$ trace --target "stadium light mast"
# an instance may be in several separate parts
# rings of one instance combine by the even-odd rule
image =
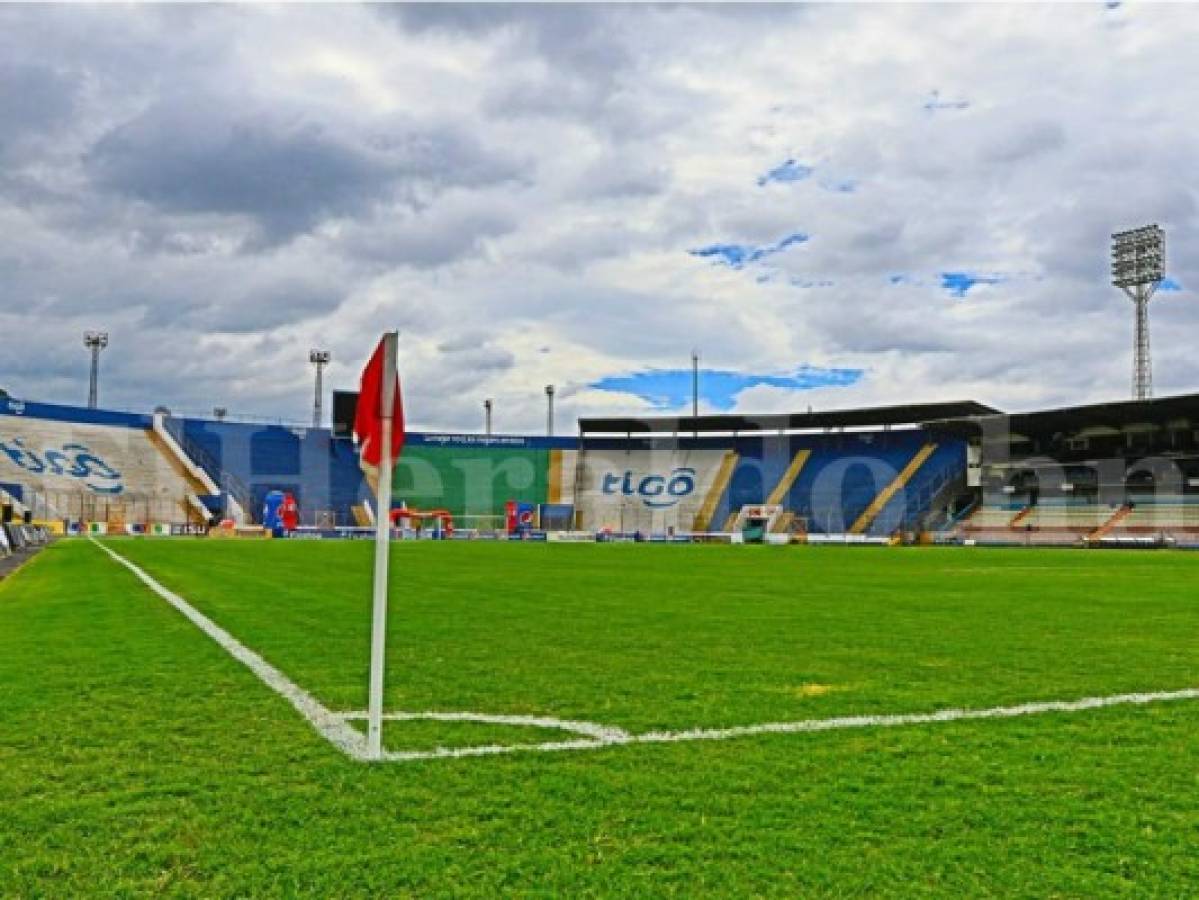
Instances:
[[[489,398],[484,400],[483,405],[485,417],[485,435],[489,438],[492,434],[492,413],[493,403],[492,399]]]
[[[98,376],[100,352],[108,346],[109,336],[107,332],[93,331],[86,331],[84,335],[84,345],[91,353],[90,379],[89,383],[88,408],[93,409],[97,407],[98,399]]]
[[[554,404],[555,388],[553,384],[549,384],[545,386],[545,391],[547,399],[547,436],[552,437],[554,433]]]
[[[1144,400],[1152,397],[1152,371],[1148,314],[1148,303],[1164,277],[1165,265],[1165,240],[1163,231],[1157,224],[1112,234],[1111,269],[1113,286],[1121,288],[1135,306],[1135,326],[1132,386],[1134,400]]]
[[[698,408],[699,386],[699,352],[698,348],[694,348],[691,353],[692,373],[692,408],[693,424],[695,429],[693,436],[698,438]]]
[[[322,416],[323,369],[331,360],[331,351],[312,349],[309,355],[309,361],[315,366],[315,391],[313,413],[313,428],[320,428]]]

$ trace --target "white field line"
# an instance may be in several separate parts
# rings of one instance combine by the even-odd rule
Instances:
[[[564,730],[610,744],[631,742],[633,736],[619,728],[581,720],[568,720],[545,716],[529,715],[494,714],[471,712],[449,712],[427,711],[423,712],[403,712],[385,713],[383,719],[391,721],[407,721],[426,720],[452,722],[465,722]],[[346,721],[367,720],[367,712],[349,712],[336,714]]]
[[[171,605],[231,655],[246,666],[264,683],[286,699],[318,732],[346,755],[357,760],[365,760],[367,756],[366,738],[348,725],[344,718],[333,713],[288,678],[284,674],[193,607],[181,597],[170,591],[133,563],[89,536],[89,540],[116,561],[127,568],[151,590]]]
[[[758,735],[808,733],[850,729],[881,728],[1088,711],[1102,708],[1199,699],[1199,688],[1086,697],[1072,700],[1043,701],[979,709],[946,709],[933,712],[884,715],[868,715],[763,723],[723,728],[701,728],[631,734],[621,729],[596,723],[543,716],[508,715],[473,712],[393,712],[383,718],[394,721],[426,720],[467,722],[558,729],[582,736],[562,741],[507,745],[487,745],[415,751],[385,751],[379,760],[369,757],[365,737],[347,723],[367,718],[365,712],[333,712],[173,592],[168,590],[137,566],[89,536],[93,543],[130,571],[289,702],[323,736],[354,761],[381,761],[398,762],[486,756],[526,752],[550,752],[597,749],[629,745],[725,740]]]
[[[1199,699],[1199,688],[1169,691],[1143,692],[1081,698],[1076,700],[1032,702],[1017,705],[975,709],[948,709],[925,713],[853,716],[808,720],[773,722],[723,728],[700,728],[676,731],[659,731],[633,734],[577,721],[517,716],[498,716],[476,713],[450,713],[434,712],[389,714],[388,719],[411,720],[474,721],[501,724],[528,724],[594,735],[588,739],[514,745],[490,745],[422,751],[385,751],[383,759],[393,761],[408,761],[495,755],[519,752],[544,752],[595,749],[623,745],[725,740],[758,735],[808,733],[850,729],[880,728],[987,719],[1013,718],[1054,713],[1071,713],[1116,706]],[[364,718],[365,713],[340,713],[347,720]]]

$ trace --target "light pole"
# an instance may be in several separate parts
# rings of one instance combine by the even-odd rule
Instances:
[[[699,385],[699,371],[698,367],[699,359],[699,351],[697,347],[691,352],[692,372],[692,409],[694,432],[693,436],[698,438],[698,407]]]
[[[552,437],[554,433],[554,405],[555,387],[551,384],[545,385],[545,391],[547,399],[547,436]]]
[[[492,399],[489,398],[484,400],[483,404],[485,416],[485,436],[490,437],[492,433],[492,415],[493,403]]]
[[[1132,386],[1134,400],[1144,400],[1152,397],[1152,371],[1148,314],[1148,303],[1164,277],[1165,259],[1164,232],[1158,225],[1152,225],[1112,235],[1111,261],[1112,285],[1122,289],[1135,306],[1135,329]]]
[[[96,409],[98,401],[98,380],[99,358],[100,352],[108,346],[109,336],[107,332],[93,331],[87,331],[84,335],[84,346],[91,351],[91,361],[88,403],[88,408]]]
[[[330,362],[331,356],[330,350],[310,350],[309,360],[314,366],[316,371],[315,378],[315,391],[313,413],[313,428],[320,428],[322,416],[322,384],[323,368]]]

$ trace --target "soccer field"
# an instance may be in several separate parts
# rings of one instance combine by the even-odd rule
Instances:
[[[1199,557],[1176,553],[686,546],[415,543],[393,546],[386,705],[391,714],[451,713],[483,719],[395,718],[386,723],[387,762],[357,762],[328,740],[284,697],[90,540],[53,544],[0,590],[0,895],[142,894],[223,895],[764,894],[1187,895],[1199,880]],[[110,540],[104,542],[276,670],[355,735],[366,703],[372,546],[360,543]],[[428,756],[485,747],[489,755]]]

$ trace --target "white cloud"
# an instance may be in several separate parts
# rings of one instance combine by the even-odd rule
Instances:
[[[77,403],[86,391],[82,328],[107,326],[114,338],[103,364],[102,398],[116,405],[204,410],[216,406],[303,419],[309,401],[309,346],[333,350],[328,383],[349,388],[381,329],[400,327],[412,422],[428,428],[478,428],[482,397],[495,397],[497,426],[512,430],[542,428],[545,383],[556,384],[560,428],[578,414],[641,412],[643,401],[587,388],[602,376],[684,366],[694,345],[710,366],[752,373],[790,371],[803,364],[864,369],[858,385],[804,392],[757,386],[738,396],[740,411],[843,407],[863,403],[973,398],[1009,409],[1122,397],[1127,393],[1132,313],[1105,277],[1109,232],[1155,220],[1168,230],[1170,274],[1187,289],[1154,300],[1154,338],[1159,393],[1196,389],[1193,356],[1199,215],[1193,177],[1199,131],[1191,112],[1199,21],[1186,6],[825,6],[5,7],[0,10],[0,229],[0,386],[28,398]],[[687,253],[712,243],[764,246],[799,231],[811,239],[734,272]],[[940,284],[945,271],[1002,276],[955,299]],[[813,177],[759,187],[756,179],[792,158],[814,168]]]

